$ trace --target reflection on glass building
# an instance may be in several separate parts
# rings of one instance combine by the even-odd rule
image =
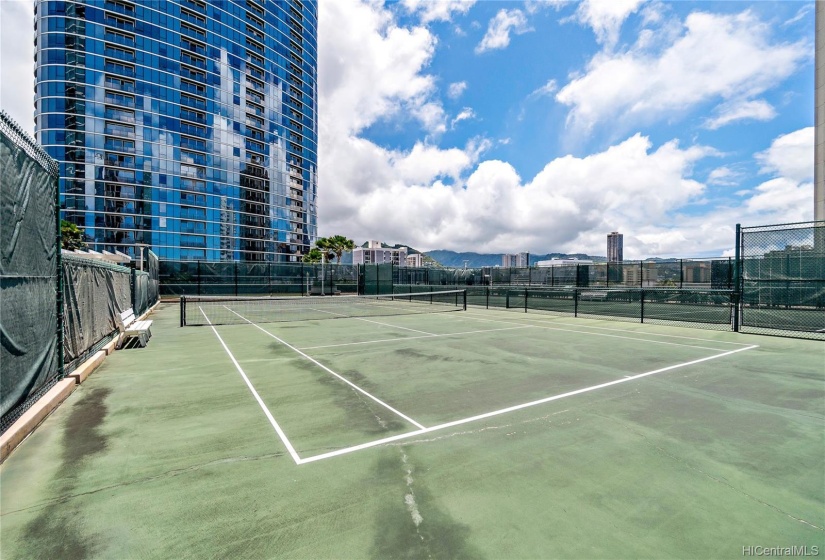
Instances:
[[[147,244],[163,259],[200,260],[295,261],[306,251],[316,236],[317,93],[317,3],[309,0],[37,0],[36,5],[36,135],[49,154],[60,162],[63,217],[85,229],[89,246],[96,250],[118,250],[135,256],[137,244]]]

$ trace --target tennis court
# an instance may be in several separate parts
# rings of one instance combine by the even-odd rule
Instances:
[[[155,335],[147,349],[115,353],[3,466],[3,557],[75,557],[502,558],[741,557],[745,547],[825,546],[823,423],[825,416],[825,355],[821,342],[503,310],[466,306],[463,292],[393,298],[326,297],[286,299],[188,298],[185,309],[169,302],[155,314]]]

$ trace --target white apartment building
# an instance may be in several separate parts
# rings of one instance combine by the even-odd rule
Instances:
[[[357,247],[352,251],[353,257],[353,264],[391,264],[401,267],[407,266],[407,247],[393,248],[383,248],[380,241],[370,240],[367,248]]]
[[[426,266],[424,260],[424,255],[419,253],[414,253],[416,254],[411,254],[406,256],[406,267],[416,267],[420,268]]]
[[[544,260],[536,262],[536,267],[546,267],[564,265],[587,264],[593,264],[593,261],[588,259],[581,259],[571,258],[567,259],[563,258],[555,258],[548,260]]]

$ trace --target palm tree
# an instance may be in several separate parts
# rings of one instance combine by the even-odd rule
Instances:
[[[315,249],[319,250],[325,258],[326,262],[330,262],[335,255],[335,252],[332,245],[331,238],[326,238],[322,237],[315,240]]]
[[[304,263],[315,264],[321,263],[323,257],[323,253],[317,247],[313,247],[307,254],[303,255],[302,260]]]
[[[328,249],[335,254],[338,265],[344,252],[353,250],[355,247],[353,240],[341,235],[335,235],[327,239]]]

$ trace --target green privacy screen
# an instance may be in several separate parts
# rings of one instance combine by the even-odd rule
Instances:
[[[0,112],[0,416],[4,416],[19,403],[61,375],[60,331],[58,291],[60,259],[56,210],[58,181],[57,165],[4,113]]]

